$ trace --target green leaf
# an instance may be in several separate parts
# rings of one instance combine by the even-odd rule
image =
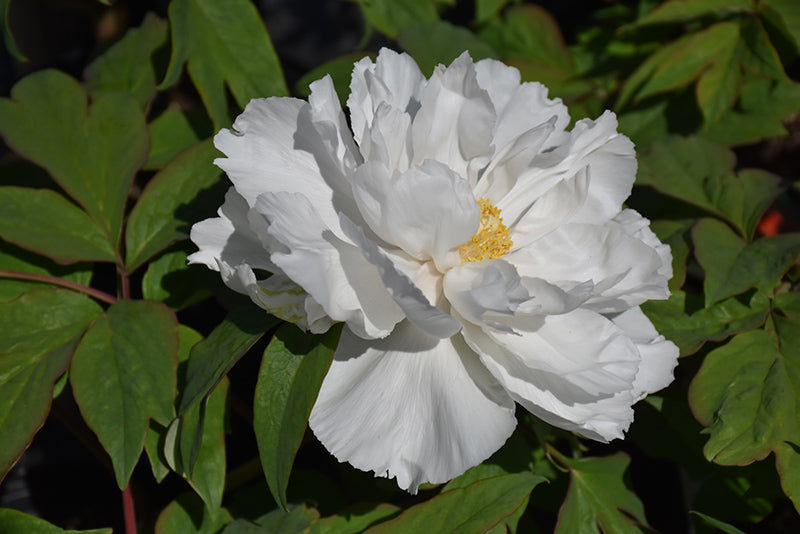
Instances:
[[[489,20],[496,16],[502,9],[506,5],[512,1],[510,0],[475,0],[476,11],[475,18],[475,23],[480,24]]]
[[[781,191],[779,178],[769,173],[758,170],[743,170],[737,176],[733,172],[736,160],[732,152],[724,147],[697,137],[684,138],[670,137],[652,145],[649,152],[641,155],[638,179],[640,184],[651,185],[660,191],[723,217],[735,225],[746,238],[752,238],[761,215]]]
[[[64,530],[44,520],[17,510],[5,508],[0,508],[0,533],[5,534],[60,534],[64,533],[101,534],[112,534],[112,529],[108,528],[74,531],[76,530]]]
[[[723,465],[745,465],[764,458],[774,452],[783,490],[800,510],[800,425],[797,418],[800,400],[800,325],[795,321],[774,315],[774,327],[768,323],[768,330],[756,330],[738,335],[725,345],[709,353],[689,387],[689,400],[696,418],[705,426],[710,437],[704,448],[705,458]]]
[[[687,262],[689,257],[690,249],[687,239],[689,232],[695,221],[694,219],[682,219],[680,220],[660,220],[652,221],[651,228],[663,243],[669,245],[672,253],[672,262],[673,276],[669,283],[669,289],[674,292],[683,286],[686,276]]]
[[[632,26],[636,27],[655,24],[682,22],[710,15],[726,16],[743,13],[751,12],[754,8],[752,0],[670,0],[663,3],[638,20]]]
[[[107,93],[101,95],[87,108],[87,94],[76,81],[65,74],[52,70],[43,70],[28,76],[14,86],[11,92],[12,100],[0,99],[0,133],[15,152],[46,169],[65,191],[81,205],[95,222],[103,228],[108,240],[116,245],[120,235],[124,208],[134,175],[144,162],[148,151],[148,139],[143,113],[133,96],[122,93]]]
[[[183,65],[188,62],[187,70],[213,120],[216,129],[230,125],[230,118],[225,87],[228,86],[241,109],[254,97],[283,96],[288,94],[280,64],[260,16],[254,5],[249,0],[230,0],[223,3],[213,0],[174,0],[169,7],[169,17],[171,25],[172,53],[168,69],[160,88],[172,86],[179,78]]]
[[[10,0],[0,0],[0,28],[3,33],[3,37],[5,48],[15,60],[26,63],[27,59],[20,51],[16,43],[10,28],[8,15],[10,6]]]
[[[438,15],[431,0],[408,0],[401,2],[393,0],[357,0],[367,22],[388,37],[395,38],[404,30],[412,26],[437,21]]]
[[[748,18],[742,21],[741,30],[741,38],[738,49],[743,66],[750,69],[756,73],[777,80],[788,80],[779,56],[768,35],[761,21],[757,18]]]
[[[164,305],[158,302],[121,300],[112,306],[90,326],[75,352],[70,370],[70,381],[75,399],[88,426],[92,429],[111,458],[119,488],[125,488],[141,452],[150,418],[166,426],[174,416],[173,405],[176,387],[178,339],[178,325],[174,314]]]
[[[706,122],[712,122],[717,120],[732,108],[738,97],[739,91],[740,73],[736,58],[737,46],[729,46],[723,50],[710,66],[700,77],[695,88],[695,92],[698,104]]]
[[[291,506],[288,511],[277,509],[258,518],[254,522],[242,519],[238,519],[227,525],[221,534],[292,534],[304,532],[319,518],[319,513],[315,509],[304,504]]]
[[[46,189],[32,189],[8,186],[0,188],[0,204],[4,206],[0,216],[0,236],[4,239],[26,249],[36,252],[59,262],[70,263],[81,261],[115,261],[115,252],[112,244],[102,230],[79,208],[56,192]]]
[[[73,264],[66,266],[57,264],[47,258],[34,254],[4,241],[0,239],[0,271],[12,271],[46,275],[57,277],[84,285],[89,285],[92,277],[92,265],[84,263]],[[32,289],[41,288],[53,288],[52,284],[7,278],[0,278],[0,302],[9,301]]]
[[[229,370],[264,334],[278,323],[277,319],[260,309],[250,306],[232,311],[222,323],[215,328],[207,338],[193,347],[188,361],[186,373],[186,386],[180,396],[178,414],[182,414],[193,404],[206,397]]]
[[[264,353],[256,387],[254,405],[254,427],[263,469],[273,497],[280,507],[287,509],[286,490],[294,458],[302,440],[310,413],[330,364],[340,336],[341,328],[333,328],[323,335],[313,336],[302,332],[295,325],[285,324],[277,331]]]
[[[126,267],[132,272],[155,254],[177,240],[186,238],[188,234],[188,224],[195,221],[186,208],[201,191],[209,188],[217,182],[221,172],[212,162],[217,153],[210,139],[185,151],[175,159],[149,182],[130,215],[126,231]]]
[[[624,84],[617,101],[617,109],[622,108],[631,100],[640,101],[650,96],[674,90],[688,85],[695,80],[720,56],[724,56],[729,49],[736,47],[739,37],[739,26],[732,22],[721,22],[711,26],[700,32],[689,34],[660,48],[643,62]]]
[[[188,493],[173,501],[162,510],[155,524],[155,534],[217,534],[233,518],[225,508],[216,511],[210,512],[196,495]]]
[[[162,168],[181,152],[211,136],[213,132],[213,126],[210,120],[203,110],[194,110],[186,112],[179,109],[169,108],[151,122],[148,126],[151,142],[148,158],[144,168],[150,170],[157,170]]]
[[[165,447],[166,443],[167,427],[151,420],[148,431],[145,438],[145,450],[148,456],[153,474],[155,479],[160,483],[171,470],[169,463],[165,455]],[[193,329],[182,324],[178,324],[178,331],[179,344],[178,349],[178,362],[183,363],[187,361],[192,347],[203,339],[201,334]]]
[[[359,534],[372,525],[400,514],[401,508],[387,503],[379,503],[377,504],[361,504],[342,510],[339,514],[321,519],[312,524],[306,534]]]
[[[129,30],[126,35],[103,54],[90,63],[86,69],[84,75],[89,92],[94,96],[102,92],[124,92],[132,94],[143,109],[156,93],[157,73],[159,60],[166,59],[158,57],[165,51],[167,36],[167,23],[149,12],[140,27]]]
[[[788,116],[800,109],[800,84],[783,82],[775,83],[769,80],[753,79],[742,87],[740,98],[736,107],[717,121],[704,125],[704,136],[714,141],[728,145],[735,145],[755,142],[765,138],[787,135],[787,131],[781,122]]]
[[[448,64],[466,50],[475,61],[486,58],[494,58],[498,55],[490,46],[478,39],[476,35],[465,28],[456,26],[444,21],[436,21],[431,23],[411,25],[407,27],[398,35],[397,40],[400,46],[406,50],[415,60],[424,74],[428,77],[438,64]]]
[[[566,499],[560,509],[556,533],[596,532],[631,533],[641,533],[640,525],[647,525],[643,505],[636,495],[626,487],[623,478],[631,459],[624,453],[619,453],[612,456],[570,459],[551,449],[551,453],[557,461],[570,471],[570,484]]]
[[[794,39],[796,48],[800,50],[800,5],[794,0],[763,0],[763,4],[767,5],[776,11],[780,16],[788,31]]]
[[[706,341],[720,341],[734,334],[755,328],[763,324],[769,310],[769,301],[762,293],[755,293],[747,304],[736,298],[729,298],[705,308],[699,303],[700,309],[693,312],[687,311],[687,300],[692,297],[681,291],[674,291],[668,301],[648,301],[642,305],[642,309],[651,320],[659,332],[678,346],[682,355],[694,354]]]
[[[406,510],[397,517],[368,529],[366,534],[383,534],[417,532],[450,532],[462,534],[485,532],[512,514],[527,503],[529,495],[533,488],[546,479],[527,472],[523,472],[480,480],[463,488],[454,488]]]
[[[0,481],[23,452],[45,420],[49,411],[56,381],[66,370],[81,332],[94,317],[102,312],[102,308],[84,295],[63,289],[45,289],[31,291],[10,302],[0,303],[0,331],[4,332],[0,340]]]
[[[755,287],[771,297],[774,288],[800,253],[800,233],[779,235],[761,238],[748,244],[733,232],[731,228],[717,219],[701,219],[695,226],[692,233],[695,246],[695,255],[705,271],[704,288],[706,307],[727,297],[735,295]]]
[[[711,517],[705,514],[690,509],[690,513],[700,518],[703,522],[705,524],[709,526],[714,527],[720,531],[729,534],[746,534],[745,532],[729,524]]]
[[[173,309],[182,309],[197,303],[210,296],[208,289],[219,283],[219,274],[199,265],[188,265],[186,250],[180,249],[166,252],[149,263],[142,281],[142,290],[144,298],[162,301]]]

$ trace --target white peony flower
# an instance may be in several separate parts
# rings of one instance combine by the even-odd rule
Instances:
[[[314,332],[325,332],[335,321],[347,324],[309,420],[316,437],[340,460],[385,477],[396,477],[399,486],[414,492],[422,482],[443,483],[486,459],[504,443],[515,427],[515,402],[551,424],[603,442],[621,437],[633,419],[632,404],[671,383],[678,348],[658,334],[638,306],[648,299],[667,299],[672,256],[637,212],[621,207],[631,190],[637,166],[632,142],[618,132],[614,113],[580,121],[568,132],[568,109],[539,83],[520,83],[520,72],[495,60],[474,61],[465,53],[426,80],[410,56],[383,49],[374,64],[368,57],[355,64],[348,103],[350,127],[329,76],[312,83],[309,102],[291,98],[253,99],[231,128],[216,135],[214,145],[228,157],[215,160],[233,182],[217,217],[195,224],[190,235],[200,250],[189,259],[219,271],[225,283],[273,314]]]

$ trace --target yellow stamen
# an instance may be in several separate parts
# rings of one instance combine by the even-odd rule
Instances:
[[[509,229],[503,224],[503,220],[500,216],[500,209],[492,205],[486,197],[477,201],[481,211],[480,226],[475,235],[467,242],[458,249],[463,263],[479,261],[487,259],[496,259],[502,257],[512,246],[513,242],[509,236]]]

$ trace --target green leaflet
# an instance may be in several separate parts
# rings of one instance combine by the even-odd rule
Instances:
[[[255,393],[254,408],[254,427],[263,469],[273,497],[280,507],[287,509],[286,489],[295,455],[302,440],[310,413],[333,357],[341,331],[341,326],[333,328],[326,334],[319,336],[311,336],[299,330],[294,325],[286,324],[278,330],[264,353]]]
[[[70,381],[75,399],[88,426],[92,429],[111,458],[119,488],[125,488],[140,455],[150,419],[165,425],[173,418],[177,367],[178,331],[176,318],[166,306],[158,302],[121,300],[112,306],[90,326],[75,352],[70,370]]]
[[[222,3],[211,0],[174,0],[169,7],[172,43],[172,53],[167,72],[159,88],[166,88],[177,82],[185,62],[190,77],[196,86],[213,121],[216,129],[230,125],[230,118],[225,87],[229,88],[241,109],[254,97],[283,96],[288,93],[281,67],[265,28],[254,5],[247,0],[230,0]]]

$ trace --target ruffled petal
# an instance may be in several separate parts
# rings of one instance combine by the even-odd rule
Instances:
[[[464,324],[463,335],[468,344],[480,355],[481,361],[516,401],[538,417],[558,427],[574,431],[591,438],[606,441],[620,437],[633,419],[631,406],[635,400],[632,390],[640,359],[637,347],[614,323],[598,314],[580,308],[566,314],[543,317],[534,331],[512,334],[480,328],[469,323]]]
[[[457,320],[432,304],[426,297],[424,293],[398,265],[372,241],[367,238],[359,227],[343,216],[342,227],[350,239],[359,246],[364,258],[376,267],[386,289],[403,311],[410,322],[429,335],[439,338],[447,338],[452,336],[460,330],[461,326]],[[424,276],[421,269],[415,274]]]
[[[516,426],[513,402],[458,336],[448,339],[436,339],[426,335],[408,323],[403,321],[387,339],[366,342],[344,329],[332,366],[324,381],[309,420],[311,429],[327,449],[340,461],[346,461],[358,468],[383,477],[396,477],[399,486],[414,493],[422,482],[443,483],[484,460],[503,445]]]
[[[668,386],[673,381],[673,373],[678,362],[679,350],[676,345],[658,333],[651,322],[639,307],[634,307],[611,318],[615,325],[622,329],[636,344],[641,356],[641,363],[634,382],[633,394],[636,401],[640,400],[649,394],[660,390]]]
[[[494,108],[487,93],[478,84],[473,62],[466,51],[447,67],[437,66],[427,85],[421,91],[419,108],[412,123],[413,164],[418,164],[427,159],[434,159],[447,165],[462,177],[467,178],[470,160],[482,156],[490,157],[494,151],[492,144],[492,134],[495,118]]]
[[[660,245],[653,249],[653,241],[646,242],[629,234],[626,228],[633,233],[644,231],[626,218],[626,226],[612,220],[604,225],[574,224],[562,225],[544,237],[525,247],[514,251],[507,255],[507,259],[516,265],[522,276],[542,278],[563,287],[590,281],[594,284],[593,295],[584,305],[602,313],[620,312],[651,299],[666,299],[669,295],[667,283],[671,274],[671,261],[667,263],[668,246]]]
[[[469,240],[480,227],[480,210],[465,180],[443,164],[436,161],[426,160],[422,165],[413,167],[404,173],[392,175],[383,165],[368,163],[359,168],[353,180],[353,189],[360,212],[371,229],[382,239],[420,260],[433,259],[441,270],[460,262],[456,248]]]
[[[289,277],[313,297],[333,320],[346,322],[353,331],[366,338],[385,337],[404,316],[403,312],[388,293],[375,267],[365,260],[359,248],[339,237],[327,227],[317,213],[316,208],[306,197],[297,193],[266,193],[259,196],[254,210],[269,222],[268,234],[286,246],[285,250],[274,250],[270,259]]]
[[[375,63],[368,57],[361,60],[355,64],[350,83],[351,92],[347,102],[350,113],[351,122],[356,142],[361,145],[373,123],[374,114],[381,104],[385,103],[391,108],[413,115],[419,107],[419,93],[426,81],[415,61],[407,54],[400,54],[389,49],[382,48]]]

